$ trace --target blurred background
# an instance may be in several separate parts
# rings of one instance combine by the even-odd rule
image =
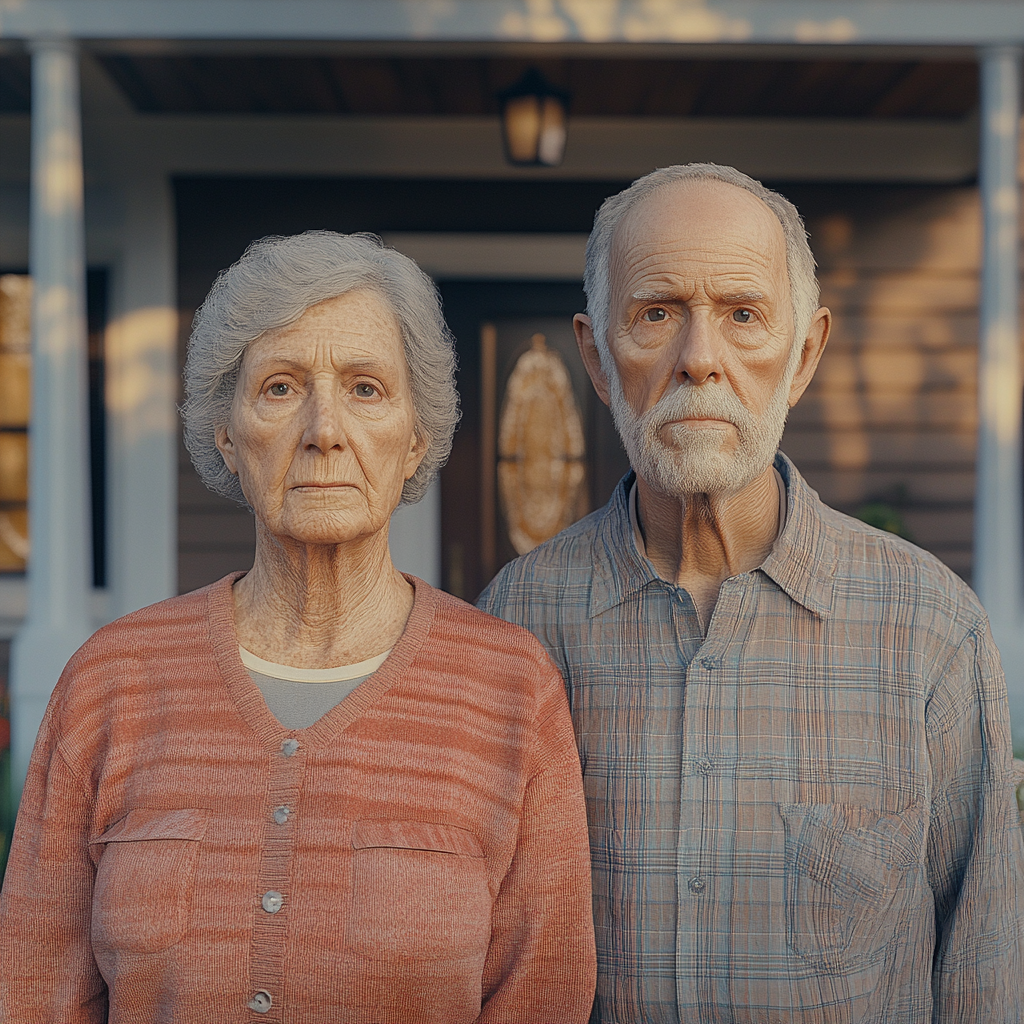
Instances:
[[[607,411],[593,394],[575,352],[570,317],[585,306],[581,287],[585,241],[600,201],[657,166],[690,161],[730,163],[784,193],[804,213],[835,331],[814,383],[791,417],[782,446],[827,503],[928,548],[979,591],[993,620],[1008,672],[1016,723],[1024,732],[1019,342],[1019,128],[1024,6],[1010,0],[754,0],[745,4],[698,0],[152,0],[29,0],[0,9],[0,703],[0,825],[7,828],[37,724],[62,663],[94,627],[143,605],[206,584],[251,562],[254,531],[249,513],[202,488],[179,441],[180,372],[191,319],[215,278],[255,238],[316,228],[377,232],[435,277],[457,342],[463,415],[450,462],[424,502],[397,512],[392,532],[395,563],[471,602],[503,563],[604,503],[627,466]]]

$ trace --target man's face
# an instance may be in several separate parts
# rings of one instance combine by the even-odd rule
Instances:
[[[677,497],[698,493],[720,494],[739,491],[769,467],[784,429],[786,415],[810,377],[794,393],[793,376],[800,367],[802,346],[793,344],[794,326],[783,229],[770,209],[749,192],[724,183],[703,181],[666,186],[647,198],[626,216],[615,235],[611,252],[608,344],[615,368],[608,381],[609,404],[631,461],[638,474],[655,490]]]

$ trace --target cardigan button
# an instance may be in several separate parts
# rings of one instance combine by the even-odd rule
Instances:
[[[270,993],[265,990],[259,990],[253,996],[251,1000],[247,1004],[250,1009],[258,1013],[265,1013],[269,1012],[272,1006],[272,997]]]
[[[282,805],[275,808],[273,812],[273,819],[277,824],[282,825],[287,822],[291,812],[287,806]]]
[[[282,907],[284,900],[284,896],[278,891],[271,890],[265,893],[261,900],[262,907],[268,914],[276,914]]]
[[[290,757],[294,755],[299,748],[299,743],[295,738],[290,738],[283,741],[281,745],[281,752],[286,757]]]

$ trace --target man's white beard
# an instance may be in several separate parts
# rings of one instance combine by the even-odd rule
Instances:
[[[654,490],[679,500],[694,494],[736,494],[771,466],[783,433],[788,412],[789,388],[800,361],[796,345],[783,377],[760,418],[751,413],[732,392],[716,384],[685,385],[671,392],[645,413],[636,415],[625,397],[616,367],[609,375],[612,416],[634,471]],[[733,423],[739,438],[735,447],[723,447],[723,431],[709,428],[690,429],[676,420],[698,417],[718,418]],[[671,439],[670,445],[662,442],[661,434],[663,427]]]

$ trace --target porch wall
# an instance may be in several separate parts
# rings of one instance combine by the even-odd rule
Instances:
[[[888,503],[902,518],[913,541],[934,553],[970,583],[977,420],[978,275],[982,240],[977,188],[892,187],[884,189],[815,190],[807,197],[808,225],[822,283],[822,301],[835,315],[834,331],[814,382],[791,416],[783,445],[827,504],[853,514],[868,501]]]

